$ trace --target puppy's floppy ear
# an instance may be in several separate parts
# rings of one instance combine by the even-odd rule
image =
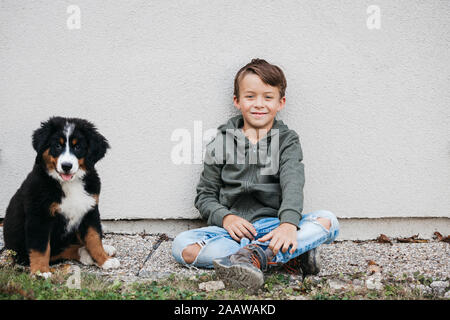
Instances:
[[[33,132],[32,139],[32,145],[36,152],[38,153],[42,152],[45,147],[47,146],[49,138],[54,131],[56,126],[56,122],[61,118],[58,117],[53,117],[48,120],[43,122],[41,122],[41,127]]]
[[[98,132],[94,125],[89,122],[88,128],[90,128],[86,131],[89,147],[88,145],[88,150],[86,158],[86,161],[93,166],[97,162],[105,156],[106,152],[110,147],[108,142],[106,138]]]

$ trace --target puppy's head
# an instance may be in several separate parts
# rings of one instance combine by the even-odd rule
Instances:
[[[53,117],[46,121],[41,123],[41,127],[33,132],[32,144],[37,153],[36,162],[42,164],[50,176],[61,182],[73,181],[75,179],[81,179],[88,170],[93,169],[96,162],[103,158],[109,146],[106,138],[99,134],[94,125],[88,121],[76,118],[72,118]]]

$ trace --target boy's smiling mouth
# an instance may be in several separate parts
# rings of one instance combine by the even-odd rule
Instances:
[[[268,113],[266,112],[251,112],[251,115],[256,118],[260,118],[266,115]]]

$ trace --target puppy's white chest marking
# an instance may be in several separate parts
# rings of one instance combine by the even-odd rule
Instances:
[[[95,207],[96,203],[94,196],[88,194],[84,189],[83,182],[77,179],[77,180],[61,184],[65,195],[62,199],[59,209],[60,213],[67,219],[67,224],[66,228],[68,232],[69,231],[74,228],[79,226],[80,223],[85,214],[90,210]]]

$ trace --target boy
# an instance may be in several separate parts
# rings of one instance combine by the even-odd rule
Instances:
[[[210,268],[214,267],[217,276],[230,286],[257,289],[264,284],[263,272],[271,265],[283,265],[288,269],[304,275],[319,273],[317,246],[325,242],[330,244],[338,235],[339,225],[333,213],[324,210],[302,215],[303,203],[304,169],[302,152],[298,135],[281,121],[275,119],[276,114],[285,107],[286,79],[281,69],[261,59],[254,59],[236,73],[234,89],[234,105],[242,113],[218,128],[219,132],[215,139],[207,145],[203,170],[197,189],[195,205],[209,226],[183,232],[174,239],[172,251],[174,258],[183,265]]]

